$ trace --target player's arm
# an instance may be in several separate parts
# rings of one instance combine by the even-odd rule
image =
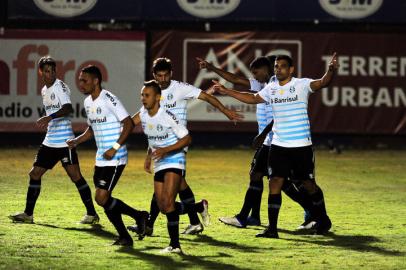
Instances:
[[[328,86],[334,76],[335,73],[339,66],[337,59],[337,55],[338,54],[334,53],[332,58],[328,66],[328,69],[321,79],[315,80],[310,83],[310,88],[314,91],[316,91],[325,87]]]
[[[176,142],[175,144],[165,147],[161,148],[157,148],[156,150],[152,152],[152,158],[156,160],[158,160],[162,158],[168,153],[175,151],[178,151],[190,145],[192,140],[190,135],[188,134],[187,134]]]
[[[36,121],[37,125],[41,128],[43,128],[47,127],[48,123],[53,119],[67,116],[73,112],[73,109],[72,104],[68,103],[62,105],[61,109],[60,109],[56,112],[51,114],[51,115],[41,117]]]
[[[226,95],[234,98],[244,103],[251,104],[255,104],[262,103],[266,102],[266,101],[262,99],[260,95],[256,93],[257,94],[246,92],[241,92],[231,89],[229,89],[225,87],[216,81],[213,81],[214,83],[213,89],[218,92],[224,95]]]
[[[94,136],[94,134],[92,129],[89,125],[88,127],[82,134],[77,137],[72,139],[69,139],[65,142],[67,143],[69,148],[74,148],[78,146],[80,144],[93,138]]]
[[[231,110],[225,107],[217,98],[202,91],[198,97],[198,99],[202,100],[207,102],[218,109],[230,120],[236,121],[240,121],[244,118],[243,115],[242,115],[237,112],[233,110]]]
[[[198,61],[200,69],[206,69],[214,72],[224,79],[234,84],[238,84],[246,87],[250,87],[250,83],[248,79],[226,71],[222,69],[216,67],[212,64],[208,62],[201,58],[196,57],[197,62]]]
[[[134,114],[131,118],[134,126],[138,125],[141,121],[139,114],[140,116],[140,112],[138,112]]]
[[[133,122],[130,116],[129,116],[125,118],[120,122],[124,125],[123,126],[122,131],[116,143],[109,149],[103,154],[103,157],[108,160],[112,159],[121,146],[122,145],[123,145],[132,131],[134,127],[134,126]]]
[[[272,129],[274,123],[273,119],[264,129],[262,132],[255,137],[252,143],[252,147],[255,149],[259,148],[263,143],[265,139],[268,134]]]

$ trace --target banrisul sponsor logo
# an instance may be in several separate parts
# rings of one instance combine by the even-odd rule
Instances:
[[[202,18],[214,18],[224,16],[230,13],[236,9],[240,5],[240,0],[177,0],[178,5],[186,12],[194,16]]]
[[[383,0],[319,0],[321,7],[328,13],[336,17],[346,19],[359,19],[364,18],[373,14],[382,6]]]
[[[58,17],[74,17],[83,14],[87,12],[93,8],[97,2],[97,0],[34,0],[34,2],[37,6],[39,8],[46,13]]]

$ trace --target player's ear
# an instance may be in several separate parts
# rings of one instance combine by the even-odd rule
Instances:
[[[289,72],[291,76],[294,72],[294,66],[292,66],[289,68]]]

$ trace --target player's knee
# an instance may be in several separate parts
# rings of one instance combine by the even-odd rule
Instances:
[[[280,193],[281,192],[284,180],[283,178],[279,177],[274,177],[270,179],[269,184],[269,189],[272,194]]]
[[[185,179],[183,178],[182,177],[180,184],[180,190],[185,190],[188,186],[188,185]]]
[[[165,198],[163,200],[162,198],[160,205],[159,203],[160,207],[160,211],[164,214],[165,214],[172,211],[174,208],[174,202],[172,200]]]
[[[106,203],[108,199],[108,195],[104,193],[98,192],[96,192],[95,199],[96,203],[100,206],[104,206]]]
[[[311,194],[315,193],[317,191],[318,187],[315,182],[314,180],[304,180],[303,182],[303,186],[306,191]]]
[[[250,173],[250,181],[253,182],[262,182],[263,175],[260,173]]]
[[[30,179],[37,180],[39,180],[41,178],[42,174],[41,172],[33,168],[33,169],[30,170],[29,175]]]

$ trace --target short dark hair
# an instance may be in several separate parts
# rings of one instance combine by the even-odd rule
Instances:
[[[260,56],[253,60],[250,64],[250,69],[255,69],[263,67],[266,67],[271,70],[272,68],[272,66],[268,58],[264,56]]]
[[[156,74],[157,72],[162,71],[172,71],[172,64],[170,59],[168,58],[162,57],[164,58],[159,58],[155,59],[153,63],[152,72]]]
[[[144,84],[145,87],[149,87],[153,88],[153,89],[156,95],[157,94],[161,95],[161,89],[157,81],[155,80],[151,80],[149,81],[145,81]]]
[[[280,55],[276,56],[276,57],[275,61],[282,60],[286,60],[288,63],[289,67],[293,67],[293,61],[291,57],[287,55]]]
[[[266,56],[269,61],[271,65],[271,67],[273,67],[277,56],[275,55],[270,55]]]
[[[39,61],[38,62],[38,66],[40,70],[44,70],[42,69],[47,65],[51,66],[54,69],[52,70],[56,70],[56,61],[50,56],[49,55],[41,57]]]
[[[101,86],[102,79],[102,75],[100,70],[97,66],[93,65],[89,65],[85,67],[80,70],[84,73],[86,73],[90,74],[93,78],[97,78],[99,81],[99,86]]]

